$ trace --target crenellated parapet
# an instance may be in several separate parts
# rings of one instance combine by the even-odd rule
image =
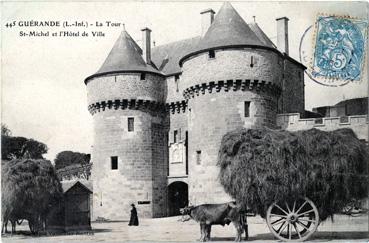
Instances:
[[[182,101],[171,102],[166,104],[166,108],[167,112],[169,112],[173,114],[178,113],[185,113],[188,107],[188,104],[186,100],[182,100]]]
[[[118,99],[114,100],[109,100],[97,102],[89,105],[88,108],[89,112],[93,115],[99,112],[104,111],[107,109],[122,110],[130,109],[131,110],[143,110],[147,111],[147,110],[155,112],[165,112],[165,105],[162,103],[150,100],[134,99]]]
[[[187,100],[196,96],[207,93],[211,94],[213,92],[220,92],[222,89],[224,92],[235,91],[239,91],[255,90],[260,93],[260,91],[269,93],[278,97],[281,93],[281,88],[277,85],[272,82],[262,81],[264,80],[240,79],[232,79],[228,80],[222,80],[191,86],[185,89],[183,93],[184,98]]]

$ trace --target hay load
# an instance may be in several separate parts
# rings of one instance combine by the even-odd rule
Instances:
[[[231,132],[225,135],[222,140],[217,164],[220,168],[220,181],[226,191],[240,203],[264,217],[268,207],[275,201],[292,201],[298,198],[308,197],[316,204],[321,220],[325,220],[330,216],[341,211],[343,207],[354,199],[359,200],[367,197],[368,187],[368,157],[367,147],[355,135],[351,129],[344,129],[328,132],[312,129],[303,131],[293,132],[264,129],[242,129]]]
[[[45,223],[48,214],[53,205],[58,203],[62,198],[62,188],[54,169],[50,161],[42,159],[16,159],[9,161],[2,161],[1,185],[2,217],[3,222],[10,220],[27,219],[32,233],[36,233],[45,229]]]

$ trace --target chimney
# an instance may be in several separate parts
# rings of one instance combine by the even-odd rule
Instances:
[[[142,32],[142,45],[143,57],[144,61],[148,64],[151,64],[151,39],[150,35],[151,31],[149,28],[146,27],[141,30]]]
[[[214,16],[215,12],[211,9],[205,9],[207,10],[203,10],[200,14],[202,15],[201,24],[201,34],[203,37],[212,23],[214,19]]]
[[[289,54],[288,39],[288,23],[289,19],[286,17],[276,18],[277,24],[277,49],[283,53]]]

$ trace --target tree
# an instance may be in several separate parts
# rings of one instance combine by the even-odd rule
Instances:
[[[71,165],[79,165],[84,166],[90,163],[90,156],[91,155],[82,153],[70,151],[63,151],[59,153],[58,153],[54,161],[56,170],[64,168]]]
[[[47,153],[48,149],[45,144],[35,140],[22,137],[15,137],[9,136],[10,132],[5,129],[3,125],[2,126],[1,144],[2,148],[2,159],[7,160],[27,158],[36,159],[43,159],[43,154]]]

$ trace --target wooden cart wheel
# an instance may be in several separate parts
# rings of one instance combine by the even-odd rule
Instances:
[[[268,208],[266,218],[268,227],[275,237],[283,241],[303,241],[309,238],[316,230],[319,224],[319,214],[317,209],[315,205],[311,200],[307,198],[303,198],[290,203],[284,202],[278,202],[274,203]]]

